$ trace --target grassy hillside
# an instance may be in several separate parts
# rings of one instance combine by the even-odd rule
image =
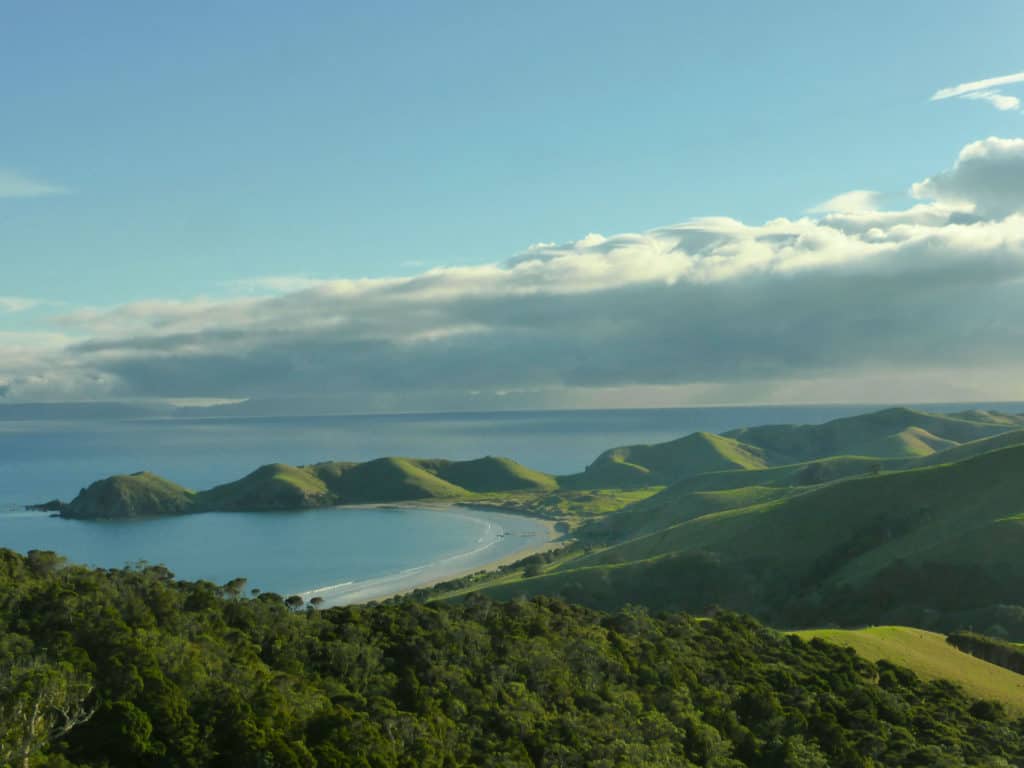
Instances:
[[[490,457],[469,461],[426,460],[388,457],[366,462],[327,462],[297,467],[279,463],[266,465],[238,480],[195,493],[149,473],[111,477],[93,484],[67,506],[56,501],[48,505],[70,517],[87,518],[120,517],[211,511],[289,510],[347,504],[410,501],[425,499],[464,499],[475,495],[499,493],[544,495],[557,492],[557,481],[552,476],[529,469],[509,459]]]
[[[159,514],[179,514],[191,511],[195,500],[192,491],[149,472],[140,472],[135,474],[113,476],[96,482],[81,491],[72,502],[63,509],[62,515],[73,518],[118,518],[147,516]]]
[[[331,495],[324,481],[309,469],[296,467],[278,463],[263,466],[239,480],[217,486],[196,495],[196,502],[198,509],[225,511],[291,509],[319,506],[330,502]]]
[[[663,492],[641,501],[618,513],[600,519],[583,531],[582,535],[589,541],[619,542],[659,534],[676,525],[702,516],[722,511],[747,507],[772,501],[799,493],[805,489],[751,485],[737,489],[668,494]]]
[[[819,425],[775,425],[745,428],[727,432],[726,436],[790,458],[794,462],[839,455],[862,455],[897,458],[921,456],[961,443],[992,436],[1013,428],[1012,424],[1017,417],[1003,416],[1010,424],[998,422],[993,415],[972,417],[970,413],[954,416],[928,413],[906,408],[893,408],[871,413],[835,420]]]
[[[763,468],[769,465],[770,459],[763,450],[723,436],[700,432],[669,442],[651,445],[637,445],[618,447],[602,453],[582,474],[560,478],[563,487],[589,488],[668,484],[690,476],[716,471],[737,469],[746,470]]]
[[[563,489],[626,488],[673,484],[701,479],[685,491],[722,490],[750,485],[783,486],[815,484],[876,470],[880,462],[888,468],[907,468],[924,459],[959,450],[958,458],[1024,441],[1024,436],[984,446],[980,443],[1024,426],[1024,417],[979,410],[950,415],[934,414],[906,408],[893,408],[813,425],[772,425],[743,428],[720,435],[698,432],[666,443],[621,446],[601,453],[582,473],[558,478]]]
[[[642,504],[646,508],[660,508],[669,513],[673,506],[679,506],[678,522],[693,516],[687,511],[691,495],[700,492],[738,490],[749,488],[791,488],[812,486],[863,475],[873,475],[885,470],[894,471],[933,466],[957,462],[1000,449],[1024,444],[1024,430],[1016,430],[962,444],[935,453],[907,458],[880,458],[872,456],[839,456],[761,469],[716,471],[685,478],[668,487]],[[750,505],[737,503],[736,507]]]
[[[948,643],[944,635],[915,628],[899,626],[880,626],[854,630],[824,629],[805,630],[793,633],[805,640],[819,638],[835,644],[852,648],[861,656],[873,662],[884,660],[909,668],[924,680],[946,679],[958,683],[969,696],[1001,702],[1008,711],[1018,716],[1024,716],[1024,676],[990,663],[958,650]]]
[[[1024,591],[1024,445],[987,453],[955,464],[859,477],[806,489],[749,488],[727,492],[695,492],[674,497],[668,506],[659,508],[657,495],[594,526],[612,534],[629,531],[625,541],[553,562],[541,574],[487,588],[494,596],[511,597],[520,594],[555,594],[607,609],[635,601],[654,608],[702,611],[712,604],[748,611],[779,624],[852,624],[902,622],[956,629],[965,614],[1019,603]]]
[[[363,503],[412,500],[435,498],[456,498],[467,495],[467,491],[429,472],[413,459],[388,457],[359,464],[342,474],[335,485],[335,490],[339,503]]]
[[[933,466],[938,464],[956,462],[995,450],[1024,444],[1024,430],[1019,429],[1001,434],[964,443],[935,454],[920,458],[911,463],[915,466]]]
[[[530,469],[508,458],[488,457],[467,461],[451,461],[419,462],[423,467],[449,483],[472,492],[483,493],[506,491],[550,491],[558,488],[558,482],[553,476]]]

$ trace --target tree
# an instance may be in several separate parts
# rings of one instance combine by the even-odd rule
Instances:
[[[16,662],[0,672],[0,764],[28,767],[31,756],[42,750],[51,742],[63,737],[76,727],[88,721],[96,711],[96,705],[87,703],[93,688],[91,680],[86,674],[76,671],[70,663],[49,664],[39,659]]]

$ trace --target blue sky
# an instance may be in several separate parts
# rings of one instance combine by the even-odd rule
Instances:
[[[1024,71],[1019,41],[1024,4],[991,1],[970,9],[953,2],[773,3],[309,3],[301,8],[269,3],[65,3],[4,4],[0,35],[0,186],[22,191],[0,197],[0,295],[12,311],[0,312],[0,334],[65,334],[74,342],[114,333],[82,322],[80,311],[144,313],[145,301],[174,300],[191,303],[297,290],[327,280],[415,276],[433,268],[503,263],[537,243],[570,243],[590,234],[638,233],[702,217],[727,216],[757,226],[781,216],[795,221],[816,205],[847,190],[874,190],[874,203],[892,210],[914,205],[909,186],[950,168],[963,147],[990,136],[1020,137],[1024,114],[976,99],[929,100],[939,89]],[[237,386],[217,387],[205,378],[194,396],[246,396]],[[0,383],[26,376],[21,358],[0,369]],[[642,385],[673,386],[684,381],[660,375]],[[1024,97],[1024,83],[1008,83],[999,92]],[[163,395],[132,385],[124,395]],[[14,300],[41,302],[27,310]]]

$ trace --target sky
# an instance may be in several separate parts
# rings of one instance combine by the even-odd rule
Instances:
[[[632,407],[722,403],[1024,400],[1024,282],[1024,61],[1019,42],[1024,6],[1017,2],[865,2],[841,5],[804,2],[308,3],[296,8],[274,3],[12,3],[0,2],[0,402],[147,400],[190,402],[318,398],[352,411],[519,407]]]

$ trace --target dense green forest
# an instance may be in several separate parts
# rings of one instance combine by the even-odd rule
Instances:
[[[1006,766],[1024,761],[1024,723],[1010,720],[998,704],[971,700],[950,683],[921,681],[908,670],[882,662],[872,664],[837,646],[781,634],[740,615],[722,612],[704,621],[677,612],[654,616],[637,607],[606,614],[548,598],[497,603],[475,596],[457,605],[399,604],[317,610],[269,593],[247,598],[242,580],[223,585],[179,582],[162,566],[103,571],[68,565],[52,554],[35,552],[26,557],[0,549],[0,762],[11,765],[56,766],[542,766]]]

